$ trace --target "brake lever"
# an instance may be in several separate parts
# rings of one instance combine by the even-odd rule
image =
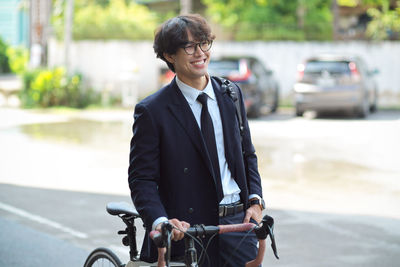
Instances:
[[[161,227],[161,233],[164,238],[163,238],[165,243],[166,251],[164,255],[164,259],[166,264],[166,266],[171,266],[169,265],[169,261],[171,254],[171,239],[173,226],[168,222],[164,222]]]
[[[279,257],[277,253],[277,251],[275,239],[273,231],[273,227],[275,226],[269,227],[271,226],[267,225],[269,234],[270,235],[271,243],[271,247],[273,251],[276,258],[279,259]]]
[[[161,227],[161,231],[151,231],[150,234],[155,244],[158,248],[164,248],[168,246],[168,240],[170,236],[170,232],[172,231],[172,227],[168,222],[164,222]]]
[[[261,230],[259,231],[255,230],[256,234],[258,239],[266,239],[268,236],[269,234],[271,241],[271,247],[276,258],[277,259],[279,259],[278,252],[277,254],[277,250],[274,233],[273,231],[274,227],[274,220],[271,216],[267,215],[263,216],[262,225],[259,229]]]

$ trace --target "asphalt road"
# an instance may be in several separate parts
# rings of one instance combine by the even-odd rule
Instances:
[[[264,192],[268,207],[266,212],[274,217],[276,222],[275,231],[280,259],[275,261],[271,251],[267,251],[263,266],[397,266],[400,261],[400,141],[400,111],[382,111],[372,115],[365,121],[341,115],[314,118],[309,113],[303,118],[295,118],[289,109],[250,122],[253,138],[259,157],[259,167],[263,178]],[[99,246],[111,247],[122,259],[128,259],[127,251],[116,232],[124,227],[119,218],[106,214],[105,204],[112,201],[130,201],[126,177],[127,160],[131,118],[131,111],[93,112],[58,114],[4,109],[0,109],[0,266],[81,266],[90,251]]]

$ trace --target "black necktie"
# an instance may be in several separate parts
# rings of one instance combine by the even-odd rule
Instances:
[[[221,181],[220,170],[217,150],[213,124],[211,117],[209,113],[207,103],[208,97],[204,92],[198,96],[197,100],[202,104],[201,119],[201,130],[212,164],[217,190],[218,204],[223,198],[223,193]]]

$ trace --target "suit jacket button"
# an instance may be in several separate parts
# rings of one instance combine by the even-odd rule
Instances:
[[[188,168],[184,168],[183,170],[186,175],[189,171],[189,169]]]
[[[191,214],[195,211],[194,210],[193,208],[189,208],[188,211],[189,214]]]

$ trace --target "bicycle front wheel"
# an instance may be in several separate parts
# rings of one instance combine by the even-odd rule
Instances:
[[[85,262],[84,267],[120,267],[123,265],[122,264],[118,257],[110,250],[106,248],[97,248],[89,255]]]

